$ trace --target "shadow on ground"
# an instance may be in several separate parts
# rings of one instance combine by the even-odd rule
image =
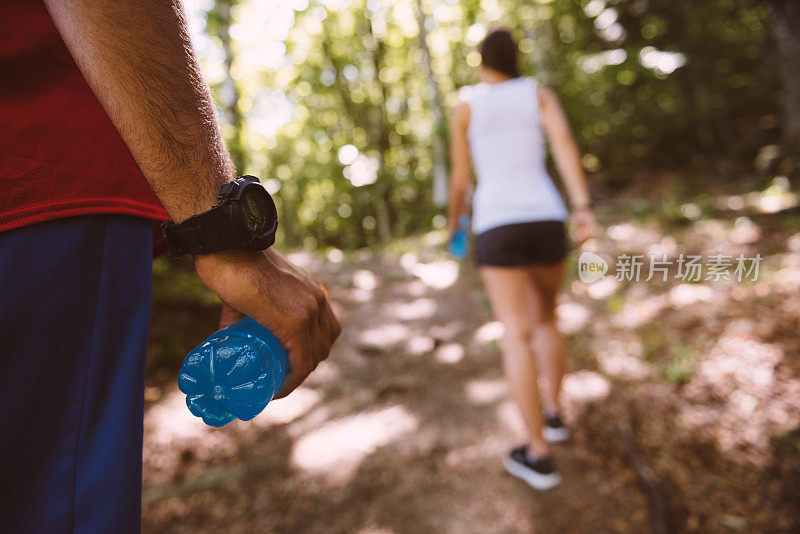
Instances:
[[[473,268],[440,257],[436,234],[426,237],[408,249],[382,255],[329,253],[327,258],[301,253],[292,258],[317,273],[329,289],[345,329],[332,355],[298,392],[272,404],[254,421],[212,430],[190,416],[173,381],[180,360],[150,366],[144,454],[144,528],[146,532],[437,532],[647,532],[652,513],[619,428],[621,423],[632,424],[635,447],[656,475],[672,532],[789,532],[800,520],[798,502],[800,395],[800,364],[797,332],[800,313],[800,234],[789,235],[772,219],[743,223],[709,218],[666,235],[659,226],[648,222],[612,224],[597,247],[602,253],[712,254],[722,247],[730,254],[759,252],[765,257],[759,282],[679,282],[628,283],[609,279],[591,286],[575,282],[565,289],[559,311],[573,356],[565,387],[566,416],[574,430],[573,440],[554,449],[565,479],[560,489],[538,494],[504,473],[500,457],[524,435],[501,375],[498,341],[503,329],[493,322]],[[181,338],[172,352],[183,353],[213,328],[214,302],[202,301],[190,313],[175,306],[154,306],[152,351],[164,351],[165,325],[198,320],[197,339]]]

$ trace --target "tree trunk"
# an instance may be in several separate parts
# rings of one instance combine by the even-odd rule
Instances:
[[[447,175],[445,162],[446,156],[446,139],[442,133],[444,129],[441,92],[434,76],[430,51],[427,41],[427,34],[426,23],[428,19],[423,11],[421,0],[417,0],[417,15],[419,30],[418,38],[420,47],[424,54],[423,65],[425,69],[424,74],[427,79],[431,96],[428,103],[434,117],[434,123],[432,145],[433,173],[433,201],[436,206],[446,206],[448,196],[447,185]]]
[[[800,3],[796,0],[768,0],[769,11],[778,51],[784,84],[783,97],[783,133],[784,145],[789,152],[796,154],[800,153]]]
[[[351,93],[346,84],[342,83],[342,76],[343,66],[341,60],[334,55],[331,46],[330,35],[326,32],[322,40],[321,45],[324,54],[334,69],[335,75],[333,87],[336,91],[345,110],[348,116],[355,126],[370,129],[369,121],[365,120],[365,116],[354,107]]]
[[[237,0],[217,0],[211,13],[216,23],[216,33],[220,40],[225,54],[224,64],[225,68],[225,78],[217,89],[217,93],[220,101],[223,121],[232,127],[232,134],[227,139],[231,156],[237,170],[244,174],[246,162],[246,156],[242,141],[243,116],[238,106],[239,100],[239,91],[231,72],[233,60],[233,54],[230,33],[230,27],[232,23],[232,16],[231,11]]]
[[[383,66],[385,51],[385,43],[378,38],[373,58],[376,82],[380,85],[381,99],[378,109],[378,119],[373,137],[377,143],[379,158],[378,180],[374,187],[377,191],[375,206],[376,210],[378,235],[382,244],[387,244],[391,239],[391,203],[389,197],[389,186],[387,182],[391,179],[386,167],[386,155],[390,147],[389,138],[390,126],[386,104],[388,92],[386,85],[380,78],[380,73]],[[374,34],[371,20],[370,22],[370,32]]]

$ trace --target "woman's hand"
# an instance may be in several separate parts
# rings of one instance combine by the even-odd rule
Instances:
[[[576,247],[579,247],[589,239],[595,236],[596,224],[593,213],[589,207],[580,207],[573,210],[570,219],[572,241]]]
[[[465,202],[470,180],[470,166],[471,158],[467,132],[471,116],[469,106],[463,101],[453,109],[450,124],[451,160],[452,166],[451,171],[448,213],[446,229],[448,233],[448,238],[451,239],[459,229],[459,216],[467,213]]]
[[[459,221],[457,217],[451,217],[447,219],[446,229],[448,237],[448,240],[451,240],[458,230],[459,228]]]

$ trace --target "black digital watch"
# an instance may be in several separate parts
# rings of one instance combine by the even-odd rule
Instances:
[[[204,254],[232,249],[263,250],[274,244],[277,225],[277,211],[273,200],[257,178],[253,176],[242,176],[234,181],[224,184],[217,195],[218,200],[210,210],[193,216],[178,224],[171,220],[161,224],[161,230],[170,252],[175,258],[187,254]]]

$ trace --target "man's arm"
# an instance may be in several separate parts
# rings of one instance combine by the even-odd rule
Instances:
[[[124,140],[151,187],[176,223],[210,208],[221,185],[235,178],[235,172],[220,132],[213,101],[200,72],[191,43],[182,3],[178,1],[154,0],[132,1],[120,0],[44,0],[49,12],[82,73]]]
[[[213,100],[201,75],[191,43],[182,3],[176,0],[44,0],[56,26],[85,78],[124,140],[151,187],[174,220],[179,222],[212,206],[220,186],[236,175],[220,131]],[[270,248],[264,252],[231,251],[195,256],[195,266],[203,282],[234,310],[247,315],[270,329],[287,349],[292,370],[279,396],[289,394],[326,355],[341,330],[324,293],[313,279]]]

